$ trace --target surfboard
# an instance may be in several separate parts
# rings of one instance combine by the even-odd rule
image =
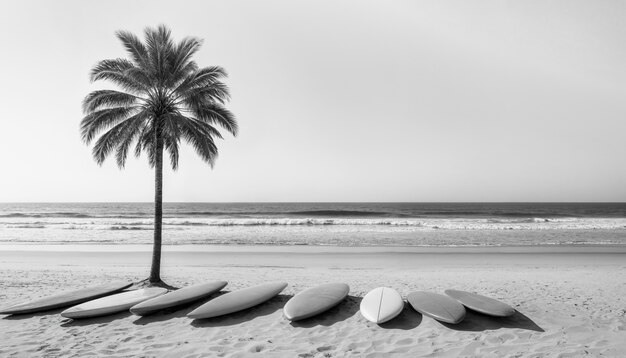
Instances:
[[[424,315],[443,322],[454,324],[460,323],[464,319],[466,312],[464,306],[456,300],[448,296],[431,292],[415,291],[408,295],[407,300],[414,309]]]
[[[16,305],[1,310],[0,314],[23,314],[40,312],[74,305],[108,295],[116,293],[130,287],[133,283],[123,282],[114,282],[112,283],[89,287],[81,289],[63,292],[58,294]]]
[[[102,316],[127,310],[131,307],[138,303],[161,295],[168,291],[164,288],[153,287],[120,293],[90,301],[81,304],[67,309],[60,314],[64,317],[75,319]]]
[[[151,314],[164,309],[183,305],[209,296],[214,293],[219,291],[227,285],[227,282],[223,281],[214,281],[216,282],[211,282],[194,285],[179,289],[151,299],[139,303],[131,307],[130,310],[133,314],[142,316]]]
[[[224,315],[246,309],[262,303],[272,298],[277,295],[287,287],[287,283],[281,282],[268,283],[231,292],[218,297],[204,304],[188,314],[187,316],[193,319],[209,318]]]
[[[404,302],[400,294],[393,289],[386,287],[378,287],[366,294],[360,304],[360,311],[363,317],[370,321],[378,324],[386,322],[394,318],[401,313],[404,307]]]
[[[469,292],[456,290],[446,290],[445,293],[458,301],[466,307],[470,309],[484,314],[499,317],[505,317],[513,315],[515,313],[515,309],[507,304],[492,298]]]
[[[295,321],[311,317],[321,313],[339,304],[349,294],[349,286],[344,283],[330,283],[307,289],[299,293],[289,300],[284,307],[283,311],[284,315],[288,320]]]

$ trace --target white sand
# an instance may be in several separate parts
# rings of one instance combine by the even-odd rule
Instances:
[[[192,321],[184,316],[201,303],[174,311],[141,318],[127,313],[79,321],[61,318],[58,310],[33,315],[5,316],[0,320],[0,356],[83,357],[87,356],[148,357],[254,356],[263,357],[383,357],[395,352],[396,356],[557,357],[599,356],[626,357],[626,256],[621,249],[611,253],[582,254],[570,253],[462,253],[416,253],[401,249],[389,250],[397,252],[376,253],[377,249],[341,249],[242,247],[223,249],[211,248],[194,252],[167,251],[163,259],[163,278],[169,283],[180,286],[212,280],[230,281],[225,290],[232,290],[268,281],[287,281],[290,286],[278,297],[258,307],[220,318]],[[89,252],[16,251],[5,246],[0,252],[0,308],[57,292],[124,278],[136,281],[145,278],[150,252],[103,252],[101,247]],[[514,306],[519,312],[511,318],[497,319],[470,313],[460,325],[446,325],[422,316],[407,306],[399,317],[380,326],[367,322],[358,311],[360,298],[371,289],[384,284],[397,290],[404,296],[415,289],[441,292],[448,288],[469,290],[497,298]],[[347,282],[351,288],[349,299],[327,313],[299,323],[291,323],[282,317],[282,307],[292,295],[305,288],[328,282]]]

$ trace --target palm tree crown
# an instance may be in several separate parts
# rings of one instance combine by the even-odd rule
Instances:
[[[238,129],[234,115],[223,106],[229,99],[229,89],[219,80],[227,75],[221,67],[216,66],[201,68],[190,58],[200,49],[201,41],[195,38],[186,38],[176,44],[172,39],[170,31],[164,25],[154,29],[145,29],[145,44],[133,34],[122,30],[115,33],[130,56],[130,60],[119,58],[99,61],[91,71],[91,81],[108,80],[119,86],[123,90],[99,90],[91,92],[83,101],[84,117],[81,122],[81,138],[88,144],[103,132],[93,147],[93,156],[98,164],[102,164],[108,155],[114,152],[119,168],[124,167],[129,149],[135,144],[134,153],[138,157],[143,150],[147,153],[150,165],[154,168],[157,151],[165,149],[169,154],[172,168],[177,170],[181,138],[192,145],[203,160],[213,166],[218,153],[214,138],[222,138],[216,125],[235,135]]]

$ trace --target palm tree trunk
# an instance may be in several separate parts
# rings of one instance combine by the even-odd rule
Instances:
[[[150,283],[158,283],[162,282],[160,275],[161,254],[162,236],[162,195],[163,173],[163,139],[156,130],[155,139],[156,144],[155,149],[156,153],[155,164],[155,199],[154,222],[154,237],[152,261],[150,275],[149,279]]]

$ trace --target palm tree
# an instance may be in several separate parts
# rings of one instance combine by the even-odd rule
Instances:
[[[110,154],[115,153],[116,162],[120,169],[124,167],[129,150],[134,144],[134,153],[137,158],[142,152],[146,152],[151,168],[155,169],[154,243],[150,274],[147,284],[152,285],[165,285],[160,277],[162,233],[162,196],[163,152],[168,151],[172,169],[177,170],[180,144],[182,140],[191,145],[204,162],[213,167],[218,154],[214,139],[222,138],[218,126],[236,136],[238,128],[234,115],[223,106],[230,99],[228,87],[220,80],[227,75],[223,68],[216,66],[200,68],[191,58],[200,48],[201,40],[194,38],[186,38],[177,43],[172,40],[170,30],[162,25],[156,28],[145,28],[145,43],[131,32],[119,31],[115,34],[125,47],[130,59],[117,58],[99,61],[92,69],[90,75],[91,81],[107,80],[118,86],[121,90],[96,90],[87,95],[83,102],[84,117],[81,122],[81,137],[87,145],[99,136],[93,147],[93,157],[100,166]]]

